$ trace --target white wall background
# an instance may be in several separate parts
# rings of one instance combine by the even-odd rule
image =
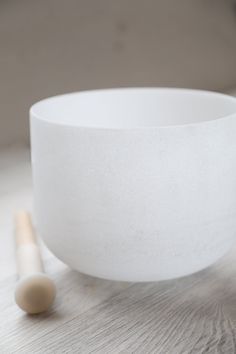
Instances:
[[[28,142],[28,110],[30,105],[41,98],[60,93],[84,89],[120,86],[179,86],[223,90],[236,86],[236,0],[63,0],[0,0],[0,145],[21,141]]]

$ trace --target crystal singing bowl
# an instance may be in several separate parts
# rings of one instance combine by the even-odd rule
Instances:
[[[184,276],[209,266],[227,252],[234,241],[236,230],[236,99],[227,95],[199,90],[156,88],[123,88],[119,89],[98,90],[68,94],[47,99],[33,105],[30,111],[32,159],[36,220],[39,231],[49,249],[60,259],[74,269],[87,274],[108,279],[126,281],[154,281]]]

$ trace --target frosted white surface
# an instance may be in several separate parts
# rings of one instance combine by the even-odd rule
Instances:
[[[94,100],[95,92],[91,93],[81,94],[81,100],[86,99],[80,107],[80,94],[51,99],[35,105],[31,112],[32,156],[37,220],[40,232],[49,248],[61,259],[72,267],[85,273],[110,279],[139,281],[165,279],[189,274],[210,265],[225,253],[234,242],[236,226],[236,170],[235,166],[236,150],[236,99],[219,94],[181,90],[138,90],[128,90],[102,91],[97,93],[113,114],[105,116]],[[164,121],[170,126],[163,129]],[[121,113],[125,111],[125,121]]]

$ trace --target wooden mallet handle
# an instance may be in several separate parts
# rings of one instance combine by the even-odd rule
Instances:
[[[42,312],[48,309],[52,303],[55,297],[56,289],[54,284],[50,277],[46,274],[44,272],[43,264],[36,236],[32,224],[30,214],[25,211],[18,211],[15,216],[15,231],[16,253],[16,260],[19,278],[15,291],[15,299],[18,306],[26,312],[33,314]]]

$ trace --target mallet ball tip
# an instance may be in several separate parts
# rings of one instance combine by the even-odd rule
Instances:
[[[50,277],[43,273],[38,273],[34,274],[28,275],[20,279],[16,287],[15,292],[15,300],[18,306],[24,311],[30,314],[37,314],[46,311],[52,304],[56,294],[56,290],[54,282],[52,281]]]

